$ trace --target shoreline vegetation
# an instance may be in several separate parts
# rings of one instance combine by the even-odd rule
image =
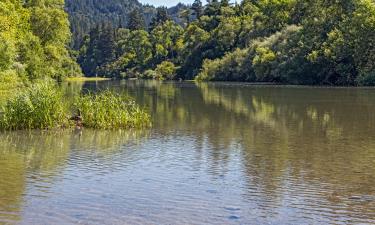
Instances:
[[[118,78],[134,78],[170,80],[227,81],[250,82],[264,82],[300,85],[359,86],[375,86],[375,2],[368,0],[329,1],[279,0],[272,1],[264,0],[244,0],[233,5],[227,0],[209,0],[206,5],[199,0],[195,0],[193,4],[181,11],[181,23],[169,17],[167,8],[159,7],[150,24],[146,24],[142,12],[136,10],[130,14],[127,26],[116,26],[114,22],[91,24],[93,28],[85,37],[77,51],[77,61],[81,66],[84,74]]]
[[[127,129],[134,128],[136,129],[147,128],[151,126],[151,118],[149,114],[142,109],[130,98],[121,94],[106,90],[95,93],[81,94],[73,99],[65,99],[63,91],[57,87],[54,81],[39,81],[10,97],[0,110],[0,130],[22,130],[39,129],[43,130],[56,129],[78,128],[111,129]]]
[[[178,21],[171,18],[166,7],[158,7],[147,25],[142,11],[134,10],[128,15],[127,26],[115,26],[109,21],[90,24],[91,31],[82,36],[82,42],[76,50],[68,46],[73,38],[70,28],[69,16],[66,12],[64,0],[48,0],[44,1],[34,0],[24,1],[2,0],[0,4],[0,93],[7,97],[0,97],[1,116],[0,127],[4,129],[48,129],[58,127],[83,126],[106,129],[150,126],[150,116],[132,100],[118,94],[106,91],[95,94],[82,95],[72,103],[66,100],[56,86],[59,81],[100,81],[112,79],[136,79],[215,81],[227,81],[274,84],[344,86],[375,86],[375,3],[370,0],[329,1],[321,0],[312,1],[294,0],[246,0],[233,4],[226,0],[212,0],[204,4],[199,0],[174,15],[181,15]],[[76,117],[75,122],[67,121],[67,117]],[[75,1],[69,5],[74,7]]]
[[[104,81],[111,80],[111,78],[101,77],[71,77],[67,78],[63,81],[72,82],[83,82],[100,81]]]
[[[67,98],[57,85],[58,81],[68,80],[81,81],[95,81],[104,80],[108,78],[88,78],[82,77],[82,72],[80,67],[77,63],[75,52],[68,47],[71,40],[71,32],[67,14],[64,10],[64,0],[58,1],[48,0],[44,1],[32,0],[24,1],[2,0],[0,4],[0,94],[0,130],[45,129],[66,128],[75,127],[79,128],[83,127],[99,129],[122,129],[151,127],[151,120],[149,114],[135,104],[134,100],[120,94],[107,91],[100,91],[96,93],[81,94],[73,100]]]

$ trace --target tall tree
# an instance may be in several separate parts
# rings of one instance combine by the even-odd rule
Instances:
[[[144,30],[145,28],[145,21],[143,16],[139,10],[137,9],[135,9],[130,12],[127,27],[128,29],[133,31],[134,30]]]
[[[190,16],[191,18],[191,10],[192,9],[188,8],[187,9],[180,11],[180,15],[179,15],[182,20],[184,21],[184,25],[187,26],[189,25],[191,21]]]
[[[202,16],[204,8],[203,9],[203,5],[201,1],[202,0],[195,0],[191,7],[192,11],[193,9],[194,14],[198,20],[199,18],[200,20],[201,15]]]
[[[169,15],[166,7],[158,7],[157,10],[156,16],[153,18],[150,24],[150,30],[152,30],[159,25],[160,25],[167,21],[171,19]]]

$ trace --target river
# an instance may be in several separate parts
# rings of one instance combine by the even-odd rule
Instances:
[[[211,83],[139,81],[102,81],[95,82],[63,84],[72,95],[82,91],[110,88],[127,93],[152,114],[153,127],[147,130],[113,131],[97,131],[86,129],[79,131],[24,131],[0,133],[0,224],[197,224],[375,224],[375,88],[324,88],[285,86],[268,86],[234,83]]]

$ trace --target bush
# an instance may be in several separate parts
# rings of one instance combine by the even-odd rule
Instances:
[[[153,70],[146,70],[145,72],[141,73],[140,77],[138,78],[145,79],[153,79],[157,76],[155,71]]]
[[[163,79],[171,80],[175,78],[177,70],[177,68],[173,63],[168,61],[165,61],[160,64],[159,64],[155,70],[155,77],[153,78],[160,80],[165,80]]]
[[[16,94],[16,96],[8,100],[3,107],[0,117],[0,128],[8,130],[31,129],[46,129],[64,126],[68,123],[67,108],[63,100],[63,95],[54,85],[47,81],[43,81],[35,84]]]
[[[357,80],[356,80],[358,85],[363,86],[374,86],[375,84],[375,71],[374,71],[358,76]]]
[[[197,81],[246,81],[248,82],[255,81],[255,75],[252,68],[251,63],[247,56],[248,56],[248,49],[236,49],[235,51],[227,54],[222,58],[213,60],[205,60],[201,71],[196,78]]]
[[[82,117],[82,124],[84,127],[104,129],[123,128],[138,128],[149,127],[151,124],[150,116],[138,106],[136,104],[133,100],[123,95],[108,91],[104,91],[98,94],[90,93],[77,98],[74,105],[75,110]]]
[[[14,89],[15,89],[22,86],[22,81],[21,79],[15,70],[9,70],[1,72],[0,73],[0,91],[14,91]]]
[[[76,125],[91,128],[115,129],[116,128],[138,128],[149,127],[151,124],[150,116],[144,111],[131,99],[123,95],[109,91],[105,91],[98,94],[91,93],[77,97],[69,101],[64,99],[63,93],[58,89],[54,83],[46,81],[42,81],[35,84],[16,94],[15,97],[8,99],[0,112],[0,129],[5,130],[38,129],[44,129],[61,128],[73,126],[74,122],[69,119],[76,120]],[[71,117],[71,112],[76,112],[75,116]]]

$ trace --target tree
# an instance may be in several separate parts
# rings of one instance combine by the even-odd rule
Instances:
[[[193,12],[197,19],[200,19],[201,15],[202,16],[204,8],[203,9],[203,5],[201,1],[202,0],[195,0],[193,4],[192,5],[191,10],[192,8]]]
[[[198,79],[248,81],[277,82],[297,84],[328,85],[344,85],[375,84],[375,4],[370,0],[329,1],[325,0],[308,1],[296,0],[244,0],[239,4],[231,5],[228,0],[209,0],[204,8],[199,0],[195,0],[190,9],[181,11],[185,6],[181,4],[169,10],[172,14],[178,12],[187,25],[183,27],[169,18],[167,9],[162,7],[158,8],[150,26],[149,32],[137,30],[139,15],[134,14],[128,29],[118,29],[115,37],[103,27],[93,30],[82,49],[83,55],[79,58],[84,70],[88,67],[95,72],[97,67],[104,67],[109,74],[111,70],[122,73],[153,71],[164,62],[171,62],[177,68],[176,77],[191,79],[198,75]],[[13,38],[3,37],[0,48],[4,50],[0,54],[1,60],[0,67],[9,70],[18,58],[18,46],[24,46],[23,61],[34,62],[32,67],[20,67],[27,71],[42,71],[49,66],[43,66],[42,59],[46,57],[51,62],[59,62],[60,45],[65,39],[63,26],[57,26],[56,33],[53,28],[49,30],[42,26],[40,21],[35,21],[31,34],[25,32],[25,45],[19,45],[13,31],[7,34]],[[8,18],[5,12],[0,14],[2,21],[14,29],[18,28],[17,16]],[[42,9],[38,9],[41,19],[47,18],[45,24],[50,25],[52,20]],[[148,6],[149,12],[156,10],[152,6]],[[63,16],[55,15],[59,20],[63,20]]]
[[[179,14],[180,18],[184,21],[185,26],[188,26],[190,23],[191,9],[187,8],[187,9],[180,11],[180,16]]]
[[[39,1],[35,0],[21,1],[5,0],[0,3],[0,62],[0,73],[6,73],[21,77],[25,80],[26,79],[32,80],[43,77],[52,77],[57,79],[80,72],[71,56],[69,51],[66,47],[70,38],[70,34],[68,18],[67,14],[63,10],[64,1],[60,0]]]
[[[173,63],[168,61],[165,61],[158,65],[157,64],[157,68],[155,70],[155,79],[163,80],[165,79],[169,80],[173,80],[175,78],[176,74],[177,68]]]
[[[129,19],[128,21],[127,28],[131,30],[144,30],[145,28],[145,22],[143,16],[138,9],[135,9],[131,11],[129,15]]]
[[[110,24],[102,24],[97,26],[91,31],[88,39],[81,48],[81,53],[79,61],[82,67],[83,71],[86,76],[93,76],[98,75],[98,71],[103,67],[112,62],[116,59],[116,45],[115,41],[114,30]]]
[[[158,6],[157,11],[155,18],[154,16],[150,24],[150,31],[151,31],[156,27],[159,25],[160,25],[169,20],[170,20],[170,18],[168,14],[167,8],[165,7],[159,7]]]
[[[212,0],[210,1],[209,1],[204,10],[204,15],[209,16],[216,16],[220,15],[220,11],[221,5],[219,1],[217,0]]]
[[[162,61],[167,59],[174,60],[177,55],[179,47],[178,45],[181,40],[183,32],[183,28],[172,21],[168,21],[156,27],[152,30],[151,35],[152,40],[154,47],[154,63],[156,64]]]

